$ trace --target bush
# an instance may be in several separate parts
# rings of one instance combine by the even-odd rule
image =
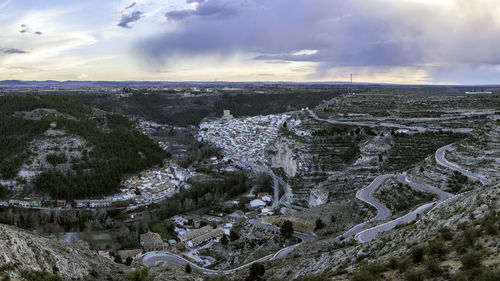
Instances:
[[[129,272],[126,276],[126,281],[153,281],[153,277],[149,275],[149,268],[141,268],[143,269],[138,269],[134,271]]]
[[[416,263],[420,263],[423,259],[424,254],[425,252],[425,248],[422,246],[417,246],[413,248],[412,248],[410,252],[411,258],[412,256],[412,261]]]
[[[293,234],[294,231],[293,224],[291,221],[287,220],[285,220],[282,225],[280,229],[280,233],[281,233],[283,237],[288,238],[290,238]]]
[[[230,232],[230,240],[233,241],[238,240],[239,238],[239,237],[238,233],[231,229]]]
[[[353,278],[354,281],[364,281],[375,280],[379,278],[381,273],[385,270],[385,268],[383,264],[374,262],[374,263],[367,264],[360,269],[360,270]]]
[[[426,280],[427,273],[426,270],[422,269],[416,269],[409,272],[405,275],[405,280],[410,281],[422,281]]]
[[[443,227],[438,230],[438,231],[442,239],[446,241],[451,241],[453,239],[454,235],[451,229],[447,227]]]
[[[399,260],[397,268],[398,268],[399,272],[403,273],[407,271],[410,265],[410,262],[408,258],[401,258],[403,259]]]
[[[255,263],[253,263],[250,268],[249,275],[245,280],[246,281],[258,281],[262,280],[262,278],[265,272],[265,266],[257,262]]]
[[[45,271],[22,271],[20,276],[28,281],[63,281],[62,277],[50,273]]]
[[[129,257],[126,258],[125,265],[130,266],[132,264],[133,260],[133,258],[129,256]]]
[[[118,254],[117,254],[114,259],[115,264],[116,263],[120,263],[121,265],[122,261],[122,257]]]
[[[191,266],[189,265],[191,264],[186,264],[185,268],[185,272],[189,274],[191,274],[192,270]]]
[[[324,222],[323,222],[319,217],[316,221],[315,231],[323,228],[326,226]]]
[[[470,251],[460,257],[460,262],[461,260],[462,264],[465,269],[472,269],[472,268],[480,266],[483,258],[483,253],[480,251]]]
[[[425,268],[430,274],[434,275],[438,275],[442,273],[442,270],[440,266],[440,262],[436,257],[430,256],[426,256],[426,257],[424,260],[424,264]]]
[[[228,243],[228,239],[226,235],[224,233],[220,241],[222,245],[227,245]]]
[[[448,251],[448,250],[445,244],[442,240],[438,239],[433,241],[428,245],[427,249],[427,253],[432,256],[439,258],[443,257]]]

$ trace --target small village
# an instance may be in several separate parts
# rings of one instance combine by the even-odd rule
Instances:
[[[200,124],[200,128],[198,136],[198,141],[212,143],[223,150],[225,155],[228,155],[235,159],[244,159],[249,163],[271,165],[264,155],[266,148],[272,141],[276,139],[278,132],[289,116],[285,114],[280,114],[242,118],[233,118],[229,110],[225,110],[222,118],[206,122]]]

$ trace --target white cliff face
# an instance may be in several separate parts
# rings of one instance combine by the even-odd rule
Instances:
[[[273,165],[279,167],[283,168],[288,178],[292,178],[297,174],[298,168],[297,157],[293,151],[293,146],[288,143],[290,140],[286,139],[278,138],[275,145],[276,150],[276,154],[273,160]]]
[[[312,189],[311,189],[309,201],[309,207],[313,207],[317,206],[322,205],[328,202],[329,196],[329,191],[319,186]]]

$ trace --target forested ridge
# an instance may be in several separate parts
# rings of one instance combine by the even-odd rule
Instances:
[[[87,142],[89,146],[81,148],[83,156],[81,159],[67,159],[59,154],[56,160],[53,155],[49,155],[49,160],[55,163],[65,160],[70,161],[71,169],[64,171],[55,168],[45,171],[34,180],[32,187],[41,192],[49,192],[53,198],[64,199],[95,197],[119,191],[123,175],[127,173],[133,173],[161,163],[169,155],[150,139],[135,129],[133,123],[121,115],[106,113],[96,116],[92,108],[77,99],[71,97],[58,95],[24,95],[22,96],[6,96],[0,97],[0,169],[1,178],[6,179],[15,178],[23,162],[33,153],[38,152],[29,151],[28,144],[35,139],[45,137],[44,132],[48,130],[51,123],[57,126],[53,129],[62,130],[67,134],[79,136]],[[37,119],[25,117],[22,112],[30,112],[36,109],[56,109],[58,114],[46,114]]]

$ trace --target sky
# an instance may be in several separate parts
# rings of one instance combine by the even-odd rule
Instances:
[[[355,82],[419,84],[500,84],[500,7],[497,0],[109,0],[43,0],[0,0],[0,80],[20,79],[24,80],[203,81],[349,81],[351,72]]]

